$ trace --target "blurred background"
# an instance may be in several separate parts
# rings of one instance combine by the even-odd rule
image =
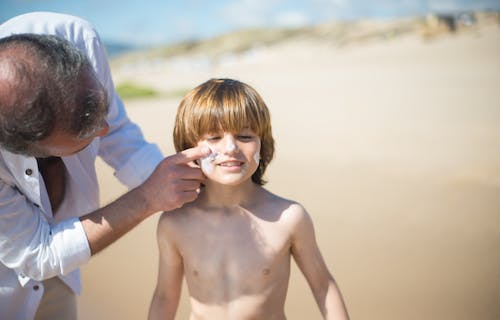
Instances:
[[[260,92],[271,111],[277,153],[267,172],[267,189],[302,203],[313,217],[318,244],[344,296],[352,319],[473,319],[500,320],[500,14],[500,0],[466,1],[394,0],[372,1],[336,0],[146,1],[111,1],[1,0],[0,22],[27,11],[54,11],[77,15],[92,22],[108,48],[115,84],[131,119],[139,124],[148,140],[157,143],[166,155],[173,153],[172,128],[177,105],[188,90],[212,77],[232,77],[248,83]],[[145,319],[157,278],[156,216],[147,220],[82,268],[84,291],[79,300],[79,319]],[[305,280],[293,265],[286,307],[288,319],[321,319],[320,314]],[[103,205],[125,192],[106,164],[97,162]],[[185,287],[177,319],[188,319],[189,304]]]

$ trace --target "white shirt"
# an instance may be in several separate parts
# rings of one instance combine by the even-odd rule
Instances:
[[[38,170],[36,159],[12,153],[0,148],[0,314],[2,319],[33,319],[43,293],[43,286],[40,281],[57,275],[77,293],[81,290],[79,267],[88,261],[91,254],[87,239],[78,217],[98,209],[99,205],[98,185],[94,163],[97,156],[101,156],[104,160],[115,169],[115,174],[121,182],[132,188],[143,182],[150,174],[163,157],[158,147],[145,141],[139,128],[128,119],[121,101],[115,92],[105,51],[99,36],[89,23],[79,18],[67,15],[43,12],[38,12],[18,16],[0,25],[0,38],[18,33],[53,34],[70,41],[87,55],[99,79],[110,95],[110,108],[107,120],[111,129],[107,136],[95,139],[88,147],[74,155],[62,158],[67,172],[67,188],[64,200],[54,218],[45,186]]]

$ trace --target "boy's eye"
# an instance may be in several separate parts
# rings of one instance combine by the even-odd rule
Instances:
[[[209,136],[205,139],[208,141],[216,141],[221,139],[221,137],[219,136]]]
[[[253,136],[249,135],[238,135],[237,138],[242,141],[249,141],[253,139]]]

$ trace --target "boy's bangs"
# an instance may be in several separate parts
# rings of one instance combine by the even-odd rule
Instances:
[[[260,131],[260,122],[255,114],[255,110],[249,106],[237,103],[232,105],[227,105],[209,106],[201,110],[202,112],[199,118],[199,129],[198,131],[201,136],[208,133],[225,132],[237,133],[245,128],[249,128],[259,135]]]

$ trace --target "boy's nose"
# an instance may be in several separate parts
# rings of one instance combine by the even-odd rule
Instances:
[[[226,134],[224,138],[224,152],[228,153],[232,153],[236,151],[237,150],[236,141],[235,137],[231,134]]]

